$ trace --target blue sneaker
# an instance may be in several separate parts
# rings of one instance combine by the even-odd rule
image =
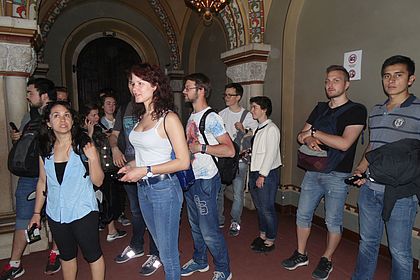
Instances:
[[[215,271],[213,276],[212,280],[231,280],[232,278],[232,273],[231,273],[228,275],[227,275],[224,273],[219,271]]]
[[[207,264],[199,264],[197,263],[192,259],[182,266],[181,271],[181,276],[188,276],[198,271],[199,272],[205,272],[209,270],[209,265]],[[222,279],[224,278],[219,278]]]

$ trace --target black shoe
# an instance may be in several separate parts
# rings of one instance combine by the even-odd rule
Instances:
[[[329,275],[332,271],[333,269],[332,262],[330,261],[325,257],[321,257],[321,258],[315,270],[313,271],[312,276],[315,279],[325,280],[328,279]]]
[[[250,246],[253,251],[255,249],[253,248],[260,247],[264,244],[265,239],[264,241],[261,237],[256,237],[258,238],[254,239]]]
[[[143,249],[137,251],[133,249],[129,246],[127,246],[122,253],[114,258],[114,261],[117,263],[124,263],[134,258],[140,257],[144,255],[144,250],[141,250]]]
[[[9,263],[4,266],[3,271],[2,271],[0,276],[0,280],[6,280],[15,279],[21,276],[25,273],[25,271],[22,266],[16,267],[12,267]]]
[[[254,246],[253,251],[259,253],[267,253],[273,251],[275,249],[275,245],[273,243],[271,246],[267,246],[267,244],[263,243],[262,245],[258,246]]]
[[[160,261],[159,257],[155,255],[149,255],[149,257],[147,261],[143,264],[140,270],[140,275],[145,276],[149,276],[156,272],[162,264]]]
[[[51,250],[49,255],[48,260],[45,271],[45,274],[50,275],[51,275],[61,270],[61,264],[60,259],[58,254]]]
[[[295,251],[291,257],[283,261],[282,264],[283,267],[289,270],[293,270],[300,266],[308,265],[309,264],[309,260],[307,255],[304,254],[300,254],[296,249]]]

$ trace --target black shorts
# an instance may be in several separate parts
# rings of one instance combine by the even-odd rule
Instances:
[[[79,246],[85,259],[88,263],[92,263],[99,259],[102,255],[99,239],[98,225],[99,217],[98,212],[93,211],[82,218],[69,223],[61,223],[53,221],[49,216],[48,221],[54,240],[56,243],[60,252],[60,258],[65,261],[71,260],[77,257],[78,246]]]

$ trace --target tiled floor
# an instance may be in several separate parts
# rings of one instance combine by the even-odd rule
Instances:
[[[279,226],[278,237],[276,241],[276,248],[273,252],[266,254],[255,254],[248,247],[258,233],[256,212],[244,209],[242,227],[240,235],[236,237],[230,237],[227,233],[228,225],[223,229],[230,253],[231,269],[233,273],[233,279],[242,280],[252,280],[291,279],[295,280],[306,279],[311,279],[311,274],[318,262],[324,248],[326,233],[324,229],[314,226],[308,244],[308,252],[310,259],[309,266],[299,268],[294,271],[287,271],[281,267],[280,262],[291,255],[296,245],[294,216],[279,216]],[[106,241],[106,231],[101,232],[102,246],[106,260],[106,266],[107,272],[106,279],[147,279],[138,274],[139,267],[146,260],[147,256],[140,257],[124,264],[115,264],[112,259],[127,245],[130,237],[119,239],[110,243]],[[354,267],[357,250],[357,244],[343,239],[333,259],[334,269],[329,279],[350,279],[351,274]],[[23,258],[22,262],[26,272],[20,279],[25,280],[43,279],[54,280],[63,279],[61,272],[51,276],[45,276],[43,272],[47,259],[47,251],[32,254]],[[180,251],[181,265],[192,257],[192,241],[188,223],[184,212],[180,233]],[[388,258],[379,257],[375,280],[389,279],[390,263]],[[209,255],[210,271],[203,273],[197,273],[182,279],[201,280],[211,280],[213,273],[212,257]],[[88,266],[79,253],[79,270],[78,279],[90,279],[90,274]],[[146,278],[152,280],[165,279],[162,268],[157,273]],[[226,208],[230,208],[230,202],[226,201]],[[1,260],[0,265],[4,265],[7,260]],[[132,227],[124,227],[130,232]],[[226,214],[231,209],[226,209]]]

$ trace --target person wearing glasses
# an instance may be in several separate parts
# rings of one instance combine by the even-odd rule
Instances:
[[[226,131],[221,117],[215,112],[209,113],[206,118],[204,132],[209,144],[207,145],[199,130],[199,125],[205,112],[211,109],[206,103],[211,91],[211,86],[209,78],[200,72],[188,75],[184,79],[185,86],[183,92],[185,101],[191,103],[194,110],[190,116],[187,125],[187,140],[192,158],[192,166],[196,180],[193,186],[185,193],[185,197],[192,234],[194,246],[193,258],[184,265],[181,270],[181,276],[188,276],[196,272],[204,272],[209,270],[207,255],[207,247],[213,257],[215,268],[213,280],[232,280],[232,274],[230,270],[228,252],[225,240],[222,233],[218,227],[217,196],[221,187],[221,179],[216,165],[213,160],[212,156],[219,157],[233,157],[235,149],[229,135]]]
[[[238,83],[230,83],[225,86],[224,100],[227,107],[218,113],[223,119],[225,126],[225,128],[231,138],[240,148],[240,155],[246,155],[246,150],[251,147],[246,145],[247,135],[251,136],[258,126],[258,122],[252,118],[252,114],[247,110],[242,107],[239,103],[243,95],[243,87]],[[244,201],[244,186],[248,168],[248,162],[245,157],[241,157],[239,164],[239,171],[232,182],[233,198],[232,208],[230,212],[231,218],[231,223],[229,229],[229,234],[232,236],[238,236],[240,231],[241,217]],[[224,193],[226,186],[223,183],[217,199],[219,220],[219,227],[223,228],[225,219],[224,214]]]

